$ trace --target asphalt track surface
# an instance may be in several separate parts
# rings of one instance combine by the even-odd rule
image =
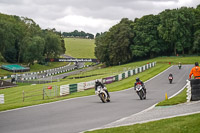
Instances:
[[[148,108],[156,103],[165,99],[165,92],[170,97],[184,87],[188,78],[189,73],[193,65],[184,65],[180,71],[177,66],[173,66],[168,69],[164,72],[153,78],[145,83],[147,90],[147,100],[140,100],[136,93],[132,89],[128,89],[123,91],[114,92],[110,93],[111,97],[111,103],[102,103],[96,95],[78,98],[46,104],[8,111],[0,112],[0,132],[3,133],[57,133],[74,133],[81,132],[92,129],[104,126],[120,119],[137,113]],[[172,84],[169,84],[168,77],[169,73],[171,73],[175,76]]]

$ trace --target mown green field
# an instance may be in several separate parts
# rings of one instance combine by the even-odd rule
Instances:
[[[73,56],[71,57],[78,58],[96,58],[94,54],[94,49],[95,45],[94,43],[94,39],[87,39],[71,38],[65,38],[66,55]]]

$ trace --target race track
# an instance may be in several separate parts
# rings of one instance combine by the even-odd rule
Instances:
[[[145,83],[147,90],[147,100],[139,100],[139,98],[136,94],[132,89],[116,92],[110,93],[111,97],[111,103],[102,103],[96,95],[86,97],[78,98],[56,102],[47,104],[34,106],[25,108],[2,112],[0,112],[0,132],[3,133],[75,133],[80,132],[91,129],[101,127],[112,122],[139,112],[155,104],[156,103],[165,99],[165,93],[167,93],[169,97],[179,91],[186,84],[186,80],[193,65],[184,65],[180,71],[177,66],[173,66],[164,72],[149,81]],[[169,84],[168,77],[169,73],[171,73],[175,76],[172,84]]]

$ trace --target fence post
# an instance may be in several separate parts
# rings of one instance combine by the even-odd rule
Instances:
[[[45,94],[44,90],[45,91],[43,87],[43,101],[44,99],[44,92]]]
[[[24,89],[23,92],[23,103],[24,101],[24,97],[25,93],[24,95]]]

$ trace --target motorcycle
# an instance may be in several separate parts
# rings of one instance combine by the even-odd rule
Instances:
[[[135,88],[136,92],[138,95],[140,99],[141,100],[146,99],[146,94],[142,86],[142,85],[139,84],[135,86],[137,87]]]
[[[181,69],[181,65],[178,65],[178,68]]]
[[[173,80],[173,77],[171,76],[168,77],[170,84],[171,84]]]
[[[110,102],[110,100],[107,94],[104,89],[100,86],[97,87],[96,96],[97,94],[100,98],[100,99],[103,103]]]

